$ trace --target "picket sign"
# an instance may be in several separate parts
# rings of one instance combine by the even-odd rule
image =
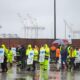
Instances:
[[[16,49],[17,48],[13,47],[11,49],[14,55],[15,57],[16,55]]]
[[[40,50],[39,61],[40,62],[44,62],[45,58],[45,50]]]
[[[34,53],[33,49],[32,52],[31,50],[28,56],[27,63],[29,65],[33,64]]]
[[[3,63],[4,61],[4,49],[2,48],[0,48],[0,63]]]
[[[11,50],[13,54],[13,59],[11,60],[15,61],[15,59],[14,59],[16,55],[16,48],[14,47],[12,47]]]
[[[29,65],[33,64],[33,59],[29,58],[27,60],[27,64]]]
[[[75,64],[78,63],[80,63],[80,51],[77,51],[77,55],[75,59]]]

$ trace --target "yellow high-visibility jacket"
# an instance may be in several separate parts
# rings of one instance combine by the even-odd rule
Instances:
[[[37,49],[34,49],[34,61],[38,61],[38,55],[39,53]]]
[[[76,57],[77,55],[77,51],[76,50],[72,50],[74,51],[70,52],[69,57]]]

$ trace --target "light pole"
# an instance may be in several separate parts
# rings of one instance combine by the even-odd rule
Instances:
[[[0,27],[1,28],[2,28],[1,24]]]
[[[54,0],[54,39],[56,39],[56,0]]]

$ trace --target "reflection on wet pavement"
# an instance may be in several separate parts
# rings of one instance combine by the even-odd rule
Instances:
[[[9,69],[7,73],[0,73],[0,80],[80,80],[80,71],[72,71],[74,72],[66,71],[44,71],[40,69],[41,70],[36,70],[35,72],[31,71],[32,72],[24,71],[17,72],[16,67],[15,65],[13,68]]]

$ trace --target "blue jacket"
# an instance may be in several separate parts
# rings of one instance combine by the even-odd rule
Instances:
[[[68,53],[66,49],[62,50],[61,51],[61,59],[67,59]]]

